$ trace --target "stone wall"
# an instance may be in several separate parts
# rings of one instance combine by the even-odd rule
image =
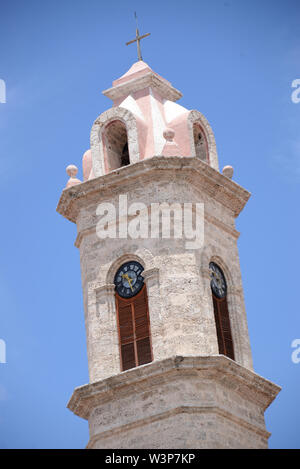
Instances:
[[[212,355],[218,353],[217,339],[210,285],[209,263],[212,259],[219,264],[225,274],[228,285],[228,299],[235,353],[237,362],[251,369],[252,365],[237,246],[238,233],[235,229],[236,208],[233,189],[241,192],[241,188],[196,158],[186,158],[191,167],[183,168],[181,158],[161,158],[162,168],[156,168],[156,157],[148,161],[136,175],[135,170],[141,163],[114,171],[118,178],[116,184],[110,181],[112,174],[84,183],[89,189],[84,192],[84,197],[76,197],[72,203],[76,204],[76,218],[78,231],[77,244],[80,254],[90,376],[92,382],[105,378],[120,371],[120,364],[113,280],[117,268],[125,261],[136,259],[145,267],[145,279],[148,291],[150,319],[154,361],[176,355]],[[95,214],[100,203],[109,203],[118,208],[120,195],[127,194],[128,206],[136,202],[146,204],[149,222],[152,203],[167,203],[171,204],[204,203],[204,246],[200,249],[186,250],[186,239],[127,239],[100,239],[96,232],[97,221],[101,218]],[[230,200],[225,188],[229,183],[232,192]],[[204,178],[205,174],[200,172],[202,168],[209,172],[210,179]],[[245,190],[239,195],[247,198],[249,194]],[[117,228],[126,221],[121,218],[117,223]]]
[[[158,448],[162,449],[193,448],[267,448],[269,435],[265,428],[264,413],[267,406],[272,402],[279,390],[277,386],[240,366],[224,356],[211,356],[209,357],[175,357],[142,366],[122,373],[114,377],[76,389],[69,403],[69,408],[78,415],[89,420],[90,436],[88,448]]]

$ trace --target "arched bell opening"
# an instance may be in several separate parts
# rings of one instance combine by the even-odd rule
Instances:
[[[193,126],[193,134],[195,149],[195,153],[197,157],[204,161],[208,163],[209,162],[208,151],[208,147],[206,138],[202,128],[201,127],[198,123],[194,123]]]
[[[130,164],[130,159],[128,145],[128,141],[127,130],[125,125],[121,120],[116,120],[109,123],[105,128],[103,134],[103,138],[104,152],[106,163],[106,167],[107,173],[111,171]]]

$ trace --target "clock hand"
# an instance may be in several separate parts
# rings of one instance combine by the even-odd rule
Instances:
[[[216,272],[212,271],[212,276],[213,276],[215,280],[220,281],[221,281],[221,278]]]
[[[132,285],[131,286],[132,279],[128,278],[128,282],[130,286],[132,293],[134,291]]]
[[[123,274],[122,277],[130,281],[131,281],[131,280],[127,273],[125,274]]]
[[[133,291],[132,285],[131,284],[133,279],[132,279],[127,275],[129,274],[124,274],[121,276],[127,280],[132,291]]]

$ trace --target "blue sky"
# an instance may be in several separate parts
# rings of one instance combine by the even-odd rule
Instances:
[[[0,364],[0,448],[83,448],[88,440],[88,423],[74,416],[65,406],[75,387],[88,381],[79,255],[74,245],[76,227],[56,213],[56,206],[67,179],[65,167],[72,162],[81,168],[81,156],[89,147],[89,135],[92,123],[99,114],[110,107],[110,101],[100,93],[136,62],[136,47],[124,45],[135,35],[134,10],[138,12],[141,33],[152,32],[142,45],[144,60],[184,94],[179,103],[190,109],[198,109],[207,117],[215,133],[221,168],[228,163],[235,167],[234,180],[250,191],[253,195],[237,221],[237,228],[241,233],[239,248],[251,344],[256,372],[282,386],[283,390],[266,413],[267,429],[272,433],[270,448],[300,448],[299,423],[300,364],[293,364],[291,342],[300,336],[298,288],[299,242],[300,130],[300,105],[291,101],[292,81],[300,77],[300,4],[298,0],[247,0],[123,1],[105,2],[100,0],[2,1],[0,5],[0,78],[6,81],[7,103],[0,105],[0,173],[1,235],[0,294],[1,299],[0,336],[7,344],[7,364]]]

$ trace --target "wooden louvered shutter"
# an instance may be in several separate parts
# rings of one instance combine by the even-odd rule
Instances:
[[[119,331],[121,352],[122,364],[122,368],[125,370],[131,368],[135,366],[134,336],[133,332],[133,328],[132,311],[131,304],[126,302],[119,298],[118,305]]]
[[[149,322],[148,305],[146,287],[144,286],[140,294],[136,298],[134,302],[135,333],[136,338],[137,356],[138,365],[146,364],[152,361],[151,345],[150,340]]]
[[[147,295],[146,287],[145,284],[140,293],[131,299],[124,299],[117,295],[116,296],[116,301],[118,317],[120,348],[121,362],[123,371],[152,361],[152,354],[150,333],[149,318]]]
[[[213,298],[214,311],[218,343],[219,349],[219,353],[229,357],[234,360],[234,351],[231,330],[229,314],[227,302],[227,298],[220,299],[216,298],[214,294],[212,294]]]

